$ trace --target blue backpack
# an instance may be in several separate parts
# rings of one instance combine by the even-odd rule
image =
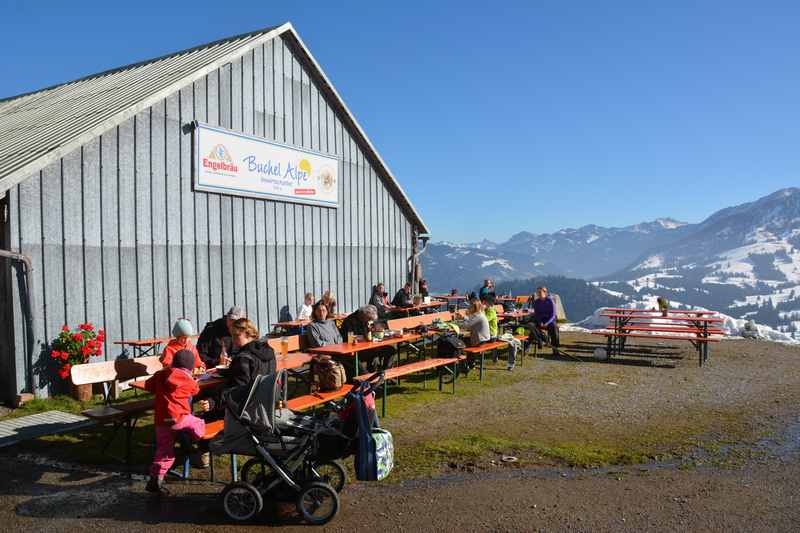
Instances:
[[[394,451],[392,435],[388,431],[378,427],[378,420],[374,408],[369,408],[364,400],[366,395],[375,395],[372,387],[368,382],[364,382],[354,388],[350,393],[355,406],[358,425],[358,448],[354,460],[356,478],[361,481],[377,481],[385,479],[393,468]]]

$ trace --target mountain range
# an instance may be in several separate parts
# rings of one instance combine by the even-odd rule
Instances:
[[[800,328],[800,188],[787,188],[751,202],[717,211],[700,223],[692,224],[666,218],[619,228],[591,225],[542,234],[521,231],[500,244],[485,240],[476,243],[458,244],[443,242],[430,244],[423,258],[424,273],[433,290],[468,289],[478,285],[485,278],[507,281],[554,275],[585,279],[610,294],[632,301],[648,302],[654,295],[663,295],[675,302],[712,308],[739,318],[749,318],[791,332]]]

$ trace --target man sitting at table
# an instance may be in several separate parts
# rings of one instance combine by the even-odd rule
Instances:
[[[375,307],[379,318],[384,319],[394,309],[392,305],[388,303],[387,294],[385,291],[385,286],[383,282],[379,282],[373,287],[373,291],[370,299],[369,304]]]
[[[207,323],[200,335],[197,344],[197,350],[203,362],[207,368],[212,368],[218,364],[222,364],[231,352],[232,348],[231,326],[235,321],[246,317],[244,311],[238,306],[235,305],[229,309],[226,315],[212,322]]]
[[[391,303],[394,306],[403,308],[407,307],[411,307],[413,304],[411,292],[412,292],[412,288],[411,283],[406,283],[396,294]]]
[[[342,343],[342,337],[333,320],[327,320],[328,311],[328,307],[320,301],[313,306],[312,315],[312,322],[306,327],[305,332],[306,339],[309,347],[315,348],[333,344],[338,344]]]
[[[557,322],[556,304],[548,294],[548,289],[545,287],[539,287],[536,291],[536,298],[532,301],[533,315],[520,321],[520,325],[531,324],[531,332],[529,338],[529,342],[535,341],[541,350],[544,340],[543,334],[540,330],[540,326],[546,328],[550,340],[550,344],[556,352],[560,344],[559,333]]]
[[[371,305],[366,305],[349,315],[343,320],[340,330],[342,338],[347,340],[350,333],[363,338],[366,336],[370,323],[376,323],[378,319],[378,312],[375,306]],[[394,366],[395,352],[393,348],[388,346],[384,346],[360,352],[359,357],[360,368],[357,370],[358,374],[363,374],[369,371],[376,371]],[[353,367],[353,359],[346,361],[341,361],[352,369]]]

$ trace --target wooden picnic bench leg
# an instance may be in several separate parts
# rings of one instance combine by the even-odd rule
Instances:
[[[138,417],[128,418],[128,421],[126,425],[126,440],[125,463],[126,465],[130,465],[132,448],[132,443],[133,433]]]
[[[209,449],[209,469],[210,481],[215,483],[214,455]]]
[[[459,370],[459,362],[457,361],[452,364],[453,381],[452,379],[452,392],[455,396],[456,386],[456,382]]]
[[[482,383],[483,377],[484,369],[485,351],[481,351],[480,354],[480,362],[479,379]]]
[[[385,378],[383,381],[383,390],[381,402],[382,412],[382,418],[386,418],[386,403],[388,388],[387,380]]]
[[[436,370],[437,370],[438,384],[438,389],[441,393],[443,384],[442,375],[442,367],[437,367]]]

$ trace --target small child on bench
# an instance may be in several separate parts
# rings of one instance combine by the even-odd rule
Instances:
[[[174,444],[177,433],[183,431],[196,440],[202,438],[205,433],[205,421],[192,414],[189,401],[191,397],[199,393],[199,386],[192,376],[192,370],[195,364],[195,356],[190,350],[179,350],[172,356],[172,366],[160,370],[145,382],[145,388],[155,394],[154,420],[156,436],[156,444],[154,457],[150,470],[150,478],[146,487],[147,492],[162,494],[168,493],[164,486],[164,477],[175,462]]]

